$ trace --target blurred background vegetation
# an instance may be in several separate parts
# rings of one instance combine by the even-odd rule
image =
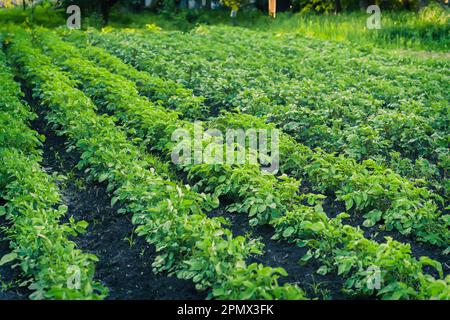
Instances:
[[[232,23],[242,27],[281,33],[299,33],[312,37],[328,40],[354,42],[361,44],[376,45],[385,47],[448,51],[450,43],[450,30],[448,0],[277,0],[277,15],[275,19],[267,15],[268,0],[197,0],[107,0],[100,1],[80,0],[44,1],[0,0],[0,23],[34,24],[50,27],[64,25],[68,15],[64,10],[71,4],[79,5],[82,10],[82,28],[101,28],[107,24],[113,27],[124,28],[146,28],[150,26],[157,26],[166,30],[178,30],[187,31],[199,25],[228,24]],[[370,15],[365,11],[370,4],[377,4],[381,9],[381,30],[370,30],[366,28],[366,20]],[[230,19],[230,7],[239,8],[236,18]]]

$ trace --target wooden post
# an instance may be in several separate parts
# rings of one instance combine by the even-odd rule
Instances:
[[[269,15],[273,17],[274,19],[276,16],[276,0],[269,0]]]
[[[235,26],[237,25],[236,21],[237,13],[238,10],[236,9],[232,9],[230,15],[230,16],[232,20],[232,25]]]

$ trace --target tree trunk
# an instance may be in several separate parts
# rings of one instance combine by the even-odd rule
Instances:
[[[365,12],[368,6],[368,1],[366,0],[359,0],[359,4],[360,10]]]
[[[426,7],[427,6],[429,1],[427,0],[420,0],[419,3],[420,8]]]
[[[341,2],[340,0],[335,0],[335,13],[340,13],[342,11],[342,7]]]
[[[103,19],[104,25],[106,25],[109,23],[109,19],[111,8],[119,1],[117,0],[109,0],[105,1],[101,1],[100,5],[100,9]]]
[[[409,10],[411,9],[410,2],[409,0],[403,0],[403,7],[405,10]]]
[[[232,8],[230,16],[231,17],[232,25],[235,26],[237,25],[236,19],[237,15],[237,10],[233,10]]]
[[[206,2],[205,9],[207,10],[211,10],[212,0],[206,0]]]
[[[103,20],[104,25],[107,25],[109,21],[109,10],[110,10],[106,4],[102,3],[101,2],[100,9]]]

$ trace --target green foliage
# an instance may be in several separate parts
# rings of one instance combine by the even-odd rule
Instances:
[[[320,274],[325,274],[333,270],[345,278],[344,291],[350,294],[376,295],[384,299],[448,299],[450,293],[449,289],[450,277],[437,280],[424,273],[423,268],[428,265],[434,267],[442,277],[442,266],[429,258],[423,257],[418,261],[411,256],[411,250],[409,245],[399,243],[387,237],[386,242],[381,244],[365,238],[361,230],[342,224],[342,220],[349,216],[341,213],[336,219],[329,220],[319,203],[314,208],[305,206],[299,207],[273,222],[276,230],[275,239],[285,239],[310,248],[308,252],[302,259],[302,263],[307,263],[312,257],[317,259],[324,264],[316,271]],[[374,271],[379,270],[380,286],[379,290],[367,285],[374,275]]]
[[[316,192],[333,192],[339,201],[346,202],[347,208],[362,214],[370,214],[366,225],[371,226],[378,222],[383,222],[388,230],[396,229],[407,235],[414,235],[418,240],[445,247],[449,244],[450,236],[447,223],[442,219],[437,204],[443,200],[437,195],[420,186],[423,181],[412,182],[373,160],[357,161],[373,155],[385,154],[387,163],[388,150],[407,148],[412,152],[425,149],[430,145],[431,135],[435,139],[434,146],[427,148],[436,150],[437,154],[445,155],[445,124],[440,122],[439,111],[432,117],[427,110],[422,118],[411,112],[405,114],[382,108],[368,125],[350,125],[335,138],[325,135],[315,143],[331,146],[345,138],[345,156],[312,149],[295,142],[286,135],[282,135],[280,142],[281,168],[283,172],[308,181]],[[218,59],[212,62],[201,53],[211,54],[212,43],[224,42],[223,29],[208,28],[193,33],[183,50],[181,44],[187,36],[172,33],[163,40],[164,34],[91,34],[94,41],[140,68],[173,80],[184,79],[187,86],[204,95],[211,109],[217,106],[229,105],[255,115],[271,113],[269,119],[300,141],[304,141],[305,127],[300,127],[298,136],[292,127],[296,115],[304,117],[305,126],[311,126],[311,114],[304,115],[308,108],[300,105],[317,99],[318,92],[327,89],[316,81],[306,87],[311,97],[298,98],[298,87],[293,84],[293,72],[289,71],[289,84],[281,88],[273,80],[282,76],[274,70],[282,70],[281,74],[289,70],[282,61],[272,67],[266,67],[264,55],[260,55],[261,59],[243,60],[237,58],[248,50],[242,46],[237,50],[230,46],[221,47],[227,58],[223,64]],[[366,111],[372,108],[374,99],[365,96],[365,89],[360,97],[350,97],[353,101],[348,108],[348,96],[339,97],[341,106],[336,107],[334,102],[328,101],[331,93],[325,94],[323,102],[329,106],[317,121],[319,126],[330,119],[339,123],[351,123],[367,117]],[[213,121],[210,125],[221,128],[271,128],[254,116],[227,113]],[[266,92],[272,90],[277,95],[262,99],[247,89],[241,94],[240,89],[263,85]],[[249,202],[240,201],[238,205],[230,207],[235,211],[250,210]],[[198,171],[200,182],[214,171]],[[308,58],[325,68],[330,67],[319,58]],[[376,208],[382,215],[375,220],[372,214]],[[268,50],[272,56],[277,54],[272,43]],[[304,65],[291,67],[302,73]],[[295,47],[290,47],[288,53],[297,54]],[[298,108],[292,103],[299,98],[301,103]],[[280,105],[276,107],[269,105],[275,99]],[[314,78],[315,72],[311,69],[306,73]],[[419,113],[423,111],[422,105],[413,110]],[[436,110],[443,110],[445,104],[437,105]],[[323,109],[316,107],[310,109],[323,113]],[[330,130],[337,130],[338,125],[332,124]],[[174,65],[172,59],[183,56]],[[392,97],[386,96],[386,100],[393,104]],[[438,96],[443,94],[439,89],[435,88]],[[332,69],[343,70],[333,64]],[[238,38],[242,36],[227,35],[227,39],[232,36]],[[393,113],[398,117],[391,121]],[[217,185],[212,190],[221,190]],[[228,180],[234,175],[230,171]],[[259,50],[267,50],[258,45]],[[437,127],[441,133],[435,134]],[[240,172],[237,176],[246,177]],[[439,185],[440,190],[446,185]],[[190,59],[185,56],[191,53]]]
[[[143,32],[132,30],[81,33],[60,31],[65,38],[79,47],[63,41],[47,30],[35,29],[32,38],[16,36],[9,50],[22,75],[35,90],[35,97],[48,109],[48,120],[83,154],[79,166],[93,181],[106,182],[112,195],[111,203],[124,205],[120,212],[131,214],[139,234],[155,245],[159,253],[153,264],[155,271],[173,274],[182,279],[191,279],[200,290],[208,290],[209,297],[225,299],[302,298],[304,293],[295,286],[278,284],[277,278],[286,274],[284,270],[246,263],[249,256],[261,253],[262,243],[242,237],[233,237],[222,218],[207,218],[202,211],[211,209],[224,199],[227,203],[226,211],[247,214],[250,225],[269,224],[275,227],[274,239],[282,239],[310,249],[303,262],[314,259],[320,262],[319,275],[334,272],[344,278],[344,292],[358,296],[377,295],[384,299],[448,299],[450,278],[444,278],[440,263],[426,257],[414,259],[409,246],[388,238],[380,243],[367,239],[359,228],[344,224],[343,220],[351,214],[364,216],[363,227],[394,230],[423,242],[446,248],[450,243],[449,216],[442,212],[447,200],[440,197],[448,188],[448,122],[446,116],[449,96],[441,85],[448,78],[435,70],[447,68],[447,63],[438,58],[425,59],[406,54],[397,56],[386,51],[313,40],[293,35],[261,33],[235,28],[201,26],[189,33],[164,32],[154,26]],[[175,168],[192,187],[187,187],[173,181],[167,162],[174,147],[170,137],[175,128],[193,129],[191,121],[200,119],[207,128],[280,128],[281,176],[261,174],[260,165],[190,164],[179,165]],[[329,219],[322,208],[323,194],[306,192],[322,192],[341,202],[348,212]],[[373,267],[381,271],[382,286],[377,290],[366,285],[373,276]],[[5,141],[29,148],[11,135],[5,135]],[[425,272],[430,267],[436,269],[436,279]],[[163,157],[163,161],[147,154],[148,149]]]
[[[335,1],[333,0],[299,0],[294,2],[302,12],[310,12],[312,11],[324,13],[322,12],[330,12],[334,10],[335,6]]]
[[[12,73],[5,65],[5,57],[0,51],[0,81],[2,85],[2,95],[0,99],[0,158],[2,165],[0,169],[0,198],[6,201],[6,205],[0,206],[0,216],[4,216],[8,222],[6,233],[12,252],[0,258],[0,266],[14,262],[14,266],[19,266],[26,280],[30,280],[31,299],[100,299],[106,296],[107,289],[93,280],[97,257],[77,249],[75,243],[69,239],[84,231],[88,224],[83,221],[76,222],[70,217],[68,223],[61,223],[60,219],[67,215],[67,207],[61,204],[61,200],[55,179],[46,174],[39,164],[41,160],[40,149],[42,137],[28,127],[28,122],[36,117],[20,100],[22,96],[18,83],[14,82]]]
[[[93,102],[80,91],[74,88],[78,82],[70,79],[67,75],[53,66],[50,59],[33,46],[32,39],[29,35],[20,35],[13,38],[9,51],[15,63],[20,67],[21,75],[34,89],[34,95],[47,109],[47,119],[58,130],[59,134],[64,134],[72,143],[71,148],[76,148],[83,154],[77,168],[83,169],[92,180],[108,183],[108,191],[113,194],[112,203],[120,202],[123,206],[121,213],[131,214],[133,223],[138,225],[137,232],[151,243],[155,245],[159,254],[153,263],[154,271],[166,271],[180,278],[193,280],[199,290],[208,289],[210,295],[225,282],[229,283],[230,296],[235,296],[247,285],[239,280],[237,276],[253,277],[257,283],[266,283],[265,287],[253,293],[252,298],[260,299],[268,295],[283,298],[304,298],[303,292],[296,286],[280,286],[273,280],[276,274],[283,273],[282,269],[264,269],[256,274],[253,266],[246,266],[244,262],[249,256],[261,252],[261,244],[257,241],[232,236],[229,230],[222,228],[224,220],[220,218],[209,218],[200,210],[208,199],[206,195],[196,193],[167,179],[155,165],[159,162],[129,141],[126,133],[115,126],[114,119],[105,115],[97,115]],[[105,86],[107,72],[103,70],[104,76],[94,83],[86,82],[86,91],[90,94],[114,88],[114,79]],[[60,61],[67,61],[67,66],[83,63],[87,66],[78,70],[89,70],[89,63],[76,57],[66,58],[71,54],[69,50],[59,57]],[[128,91],[126,97],[113,90],[109,94],[120,99],[133,98],[131,87],[124,80],[122,84]],[[62,43],[47,43],[46,50],[55,50],[55,46],[63,49]],[[111,109],[118,105],[109,101],[107,107]],[[47,39],[52,39],[51,35],[40,34]],[[96,95],[101,103],[102,95]],[[102,105],[108,101],[108,95]],[[233,273],[239,268],[239,274]],[[134,101],[140,102],[135,96]]]
[[[2,22],[2,26],[6,25],[11,24],[17,25],[22,24],[28,25],[33,24],[40,25],[48,27],[56,27],[64,24],[65,22],[63,12],[64,11],[60,10],[46,6],[38,6],[33,9],[33,11],[30,9],[24,10],[19,7],[4,9],[0,9],[0,21]]]
[[[310,247],[315,257],[325,263],[317,272],[324,274],[336,269],[338,273],[346,278],[346,290],[349,294],[368,295],[376,293],[386,299],[443,297],[447,294],[445,280],[436,280],[423,274],[422,264],[410,256],[409,247],[389,239],[384,245],[365,239],[359,229],[342,225],[341,220],[347,216],[341,215],[335,219],[327,219],[320,204],[321,195],[298,195],[299,182],[285,177],[275,178],[261,174],[258,167],[201,164],[182,167],[188,174],[188,181],[197,189],[218,197],[226,196],[234,202],[228,207],[229,211],[244,212],[248,214],[250,224],[271,223],[276,227],[275,239],[283,238]],[[170,153],[170,144],[167,145],[162,128],[156,131],[162,118],[168,128],[165,135],[169,135],[175,126],[189,128],[189,124],[176,119],[176,115],[170,111],[165,111],[137,96],[136,88],[145,88],[137,82],[136,87],[124,78],[109,73],[81,58],[81,54],[73,47],[48,34],[40,33],[39,39],[49,55],[60,65],[70,70],[74,78],[82,81],[84,90],[94,97],[99,105],[105,107],[128,125],[135,128],[135,134],[158,150]],[[220,262],[208,263],[204,260],[212,258],[200,256],[187,264],[192,268],[177,275],[192,278],[200,287],[209,285],[213,278],[222,273],[226,265],[221,266]],[[210,122],[213,127],[256,126],[269,127],[263,120],[247,115],[227,115]],[[354,205],[361,210],[368,208],[372,194],[359,191],[368,188],[358,184],[354,193],[347,192],[345,202],[350,210]],[[371,276],[366,269],[372,266],[391,270],[383,276],[384,286],[378,292],[363,286]],[[367,162],[367,174],[362,176],[361,183],[366,179],[400,179],[394,175],[371,162]],[[167,230],[157,227],[164,222],[163,218],[153,227],[149,224],[139,228],[143,234],[150,234],[154,237],[163,237],[177,226],[166,222]],[[111,58],[103,52],[98,62],[124,75],[132,75],[132,68],[116,60],[111,67]],[[383,214],[386,224],[390,226],[390,209],[382,209],[387,211],[372,210],[366,214],[366,226],[377,223]],[[374,253],[389,249],[387,256],[396,260],[409,259],[414,268],[405,270],[382,257],[374,262]],[[159,270],[166,270],[171,267],[179,251],[165,254],[153,264]],[[335,157],[304,148],[301,153],[322,161],[322,165],[335,163]],[[399,214],[393,219],[401,231],[404,226],[399,221],[412,225],[414,216]],[[443,229],[425,231],[424,236],[430,243],[437,243],[436,235],[445,234]],[[350,166],[342,169],[349,175],[361,171],[354,168],[357,164],[344,158],[341,163]],[[282,136],[285,156],[291,148],[301,148],[286,136]],[[428,286],[436,281],[444,281],[443,291],[429,291]],[[213,296],[239,297],[228,291],[214,289]],[[335,255],[336,247],[349,246],[349,255]],[[183,243],[181,252],[188,251],[192,245],[180,231]],[[349,271],[358,259],[362,260],[356,276]],[[207,249],[214,237],[213,233],[203,240]],[[437,217],[433,217],[418,228],[428,228]],[[357,257],[352,250],[359,241],[365,245],[359,245]],[[373,170],[379,170],[382,175],[366,176]],[[295,203],[306,200],[309,206],[299,206]],[[336,176],[330,176],[328,183],[334,182]],[[440,265],[427,259],[439,270]],[[220,265],[219,269],[210,269],[212,265]],[[423,188],[412,191],[421,194]],[[254,291],[257,287],[252,285],[248,290]],[[382,192],[378,197],[391,195]],[[172,208],[183,208],[179,203]],[[393,197],[397,196],[393,185]],[[356,183],[352,177],[348,182]],[[181,222],[185,229],[186,220]],[[77,41],[75,37],[71,37],[71,41]],[[401,178],[398,183],[406,183]],[[336,186],[342,184],[338,179]],[[430,207],[430,213],[436,209]],[[339,260],[343,264],[334,264]],[[310,241],[311,237],[318,240]]]

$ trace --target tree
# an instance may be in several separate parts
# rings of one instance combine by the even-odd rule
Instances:
[[[109,20],[110,12],[112,8],[118,1],[119,0],[105,0],[103,1],[99,1],[100,3],[100,9],[103,19],[103,21],[105,25],[108,24]]]
[[[335,9],[334,7],[335,13],[340,13],[342,10],[341,0],[335,0]]]
[[[61,0],[61,4],[66,7],[70,5],[78,5],[85,14],[89,14],[93,12],[99,12],[102,16],[103,21],[105,25],[108,24],[110,16],[111,10],[113,6],[120,2],[124,5],[133,5],[140,4],[141,0],[133,0],[129,1],[121,0],[101,0],[97,1],[85,0]]]

